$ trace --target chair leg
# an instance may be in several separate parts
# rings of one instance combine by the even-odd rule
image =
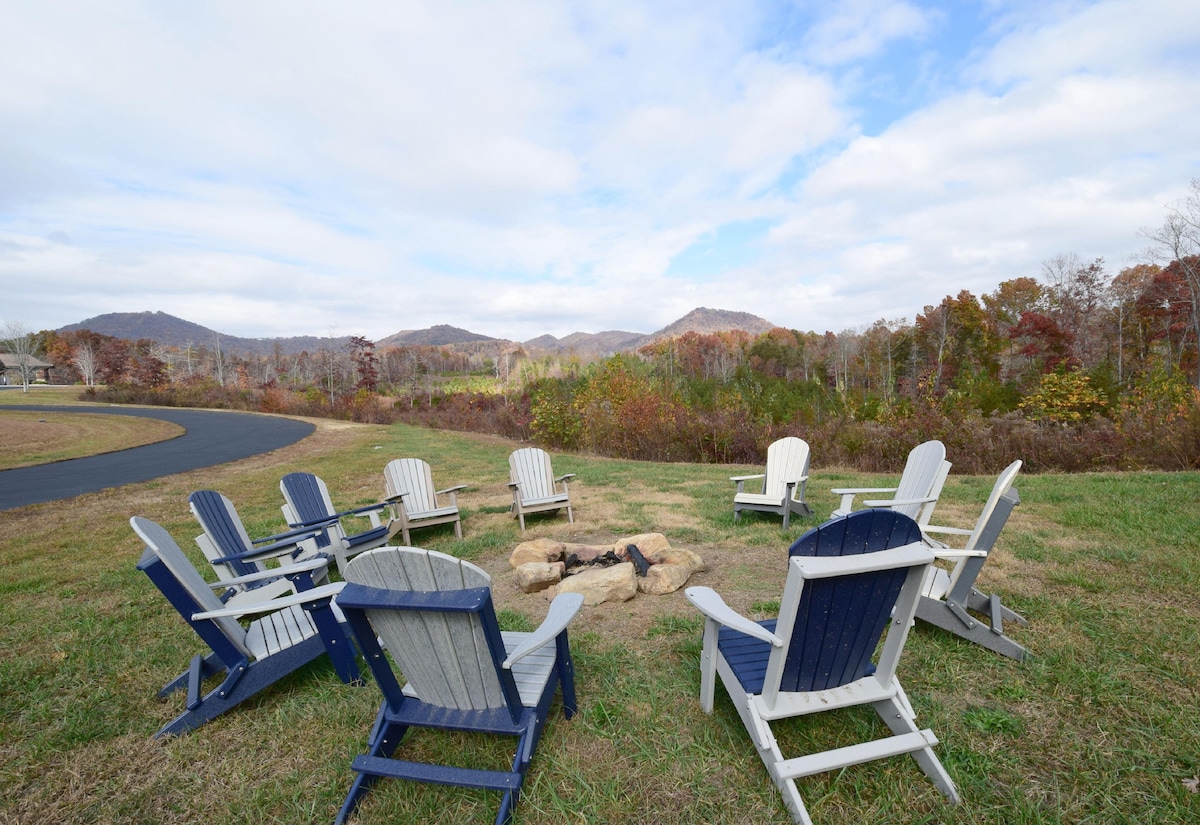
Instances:
[[[934,784],[951,804],[959,804],[959,796],[952,780],[931,747],[925,747],[911,752],[910,754],[922,771]],[[902,702],[897,697],[873,703],[874,708],[884,722],[896,736],[920,732],[914,720]]]

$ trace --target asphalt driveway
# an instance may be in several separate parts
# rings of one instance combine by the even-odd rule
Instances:
[[[312,424],[281,417],[248,413],[167,408],[29,406],[4,406],[1,410],[26,410],[54,413],[108,414],[162,419],[185,428],[185,433],[177,438],[116,452],[41,465],[0,471],[0,511],[69,497],[224,463],[272,451],[297,442],[316,430]]]

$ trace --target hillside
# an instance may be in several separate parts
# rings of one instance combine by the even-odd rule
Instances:
[[[447,325],[436,325],[427,329],[402,331],[386,337],[375,342],[378,349],[393,346],[450,346],[460,344],[470,344],[501,341],[498,339],[492,338]]]
[[[348,337],[326,338],[303,336],[284,338],[245,338],[230,336],[162,312],[106,313],[60,328],[59,332],[87,329],[97,333],[129,340],[148,339],[172,348],[189,346],[213,348],[218,342],[225,352],[268,356],[277,349],[286,354],[317,351],[332,346],[343,349],[349,341]],[[773,324],[757,316],[743,312],[698,308],[664,328],[649,334],[620,331],[605,331],[597,333],[576,332],[561,338],[546,334],[523,343],[529,353],[574,354],[584,358],[603,357],[622,351],[631,351],[660,338],[681,335],[690,331],[706,334],[737,329],[757,335],[772,328]],[[503,339],[493,338],[448,325],[436,325],[427,329],[400,331],[375,342],[379,349],[394,346],[425,346],[478,349],[483,345],[511,343]]]
[[[285,354],[316,351],[334,346],[342,349],[350,340],[345,336],[332,339],[307,336],[280,338],[244,338],[228,335],[162,312],[138,312],[134,313],[111,313],[97,316],[60,328],[58,332],[72,331],[86,329],[99,334],[130,340],[149,339],[165,346],[182,348],[187,346],[213,348],[218,344],[224,352],[260,355],[271,355],[277,347]]]
[[[669,325],[653,333],[646,334],[618,331],[609,331],[592,334],[577,332],[560,339],[547,335],[525,342],[526,349],[576,354],[582,356],[607,356],[616,352],[635,350],[658,339],[682,335],[687,332],[706,334],[735,330],[742,330],[754,335],[768,331],[777,326],[751,313],[712,309],[702,307],[696,309]]]

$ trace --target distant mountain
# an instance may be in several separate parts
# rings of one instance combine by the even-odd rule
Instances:
[[[690,312],[685,316],[650,336],[650,340],[678,336],[690,331],[702,334],[709,334],[734,330],[741,330],[757,336],[778,326],[750,313],[705,308],[701,307]]]
[[[581,356],[606,356],[618,352],[635,350],[658,339],[680,336],[688,332],[707,334],[741,329],[756,336],[777,326],[750,313],[711,309],[701,307],[690,312],[682,318],[651,334],[611,331],[592,334],[577,332],[560,339],[546,335],[525,342],[525,347],[532,351],[536,350],[577,354]]]
[[[500,343],[501,339],[492,338],[447,325],[436,325],[427,329],[401,331],[375,342],[378,350],[390,346],[449,346],[461,344],[469,344],[495,342]]]
[[[605,357],[617,352],[636,349],[648,339],[645,334],[620,331],[606,331],[598,333],[590,333],[577,332],[559,339],[551,335],[544,335],[523,343],[527,351],[534,352],[544,352],[574,354],[583,357]]]
[[[224,352],[270,356],[276,349],[287,354],[346,347],[349,337],[329,338],[306,336],[283,338],[243,338],[227,335],[162,312],[106,313],[63,328],[59,332],[87,329],[97,333],[129,340],[148,339],[166,346],[181,347],[189,345],[211,349],[219,343]],[[525,341],[523,345],[529,353],[574,354],[584,358],[603,357],[619,352],[635,350],[657,339],[682,335],[687,332],[706,334],[740,329],[756,336],[776,326],[750,313],[710,309],[701,307],[655,333],[646,334],[623,331],[607,331],[596,333],[575,332],[560,339],[549,334]],[[460,348],[473,350],[511,342],[478,334],[448,325],[436,325],[427,329],[401,331],[375,342],[378,349],[397,346],[426,346]]]
[[[242,338],[223,334],[205,327],[162,312],[141,312],[137,313],[111,313],[97,316],[60,328],[58,332],[72,331],[86,329],[99,334],[130,340],[149,339],[165,346],[182,347],[189,345],[214,349],[218,343],[224,352],[260,355],[271,355],[277,347],[285,354],[295,354],[306,351],[312,353],[324,348],[344,348],[348,343],[349,337],[322,338],[307,336],[280,338]]]

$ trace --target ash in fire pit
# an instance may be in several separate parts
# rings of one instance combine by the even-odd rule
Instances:
[[[699,556],[689,550],[671,547],[663,534],[652,533],[620,539],[614,545],[600,546],[561,543],[546,538],[520,544],[509,559],[516,572],[516,581],[521,590],[528,593],[555,587],[558,592],[581,592],[587,604],[598,604],[605,601],[627,600],[637,593],[660,594],[670,593],[682,586],[694,572],[706,568]]]

